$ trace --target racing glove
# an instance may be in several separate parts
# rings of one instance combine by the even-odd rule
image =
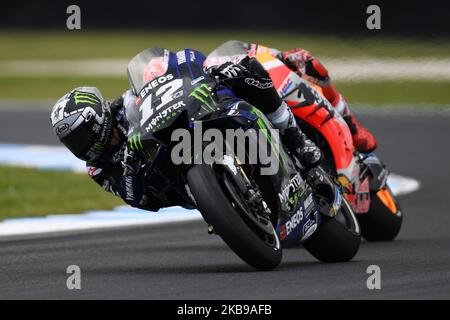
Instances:
[[[335,88],[330,79],[328,71],[317,59],[313,57],[309,51],[299,48],[288,51],[285,51],[278,54],[278,58],[284,62],[289,68],[305,79],[320,86],[326,99],[331,103],[337,112],[342,115],[349,126],[352,133],[353,141],[356,148],[361,152],[366,153],[371,152],[377,148],[377,141],[371,132],[359,124],[351,112],[347,103],[344,98]]]
[[[122,164],[123,172],[121,182],[121,190],[120,194],[123,200],[130,205],[134,207],[141,207],[145,205],[144,201],[145,199],[143,196],[143,187],[140,175],[141,162],[136,152],[132,148],[128,143],[125,149],[123,159],[121,163]]]
[[[231,62],[227,62],[223,64],[218,66],[212,66],[206,69],[205,71],[207,75],[214,77],[220,81],[224,81],[232,79],[241,78],[249,73],[247,69],[243,65],[237,64]]]
[[[274,112],[282,102],[276,90],[268,72],[264,68],[258,61],[256,58],[251,58],[247,56],[238,63],[227,62],[213,69],[210,68],[209,74],[216,77],[220,81],[227,85],[237,96],[255,106],[265,113]]]
[[[330,83],[330,79],[328,71],[319,61],[319,60],[312,56],[310,52],[304,49],[300,48],[296,48],[289,51],[285,51],[280,53],[277,57],[281,60],[292,70],[307,80],[318,85],[322,87],[327,87]]]
[[[305,79],[320,86],[326,99],[332,104],[341,115],[345,115],[350,112],[347,104],[344,98],[335,88],[330,79],[328,71],[317,59],[313,57],[309,51],[299,48],[288,51],[281,52],[276,56],[281,60],[292,70]]]

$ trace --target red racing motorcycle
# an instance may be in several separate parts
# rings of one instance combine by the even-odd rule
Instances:
[[[304,133],[320,147],[324,155],[324,160],[322,167],[331,174],[342,188],[344,194],[357,216],[361,229],[362,236],[369,241],[384,241],[393,240],[400,231],[403,216],[397,199],[387,183],[389,171],[385,164],[373,153],[367,154],[361,154],[354,147],[350,130],[348,126],[341,116],[323,95],[321,88],[301,78],[276,57],[271,54],[268,47],[253,45],[238,41],[228,41],[209,54],[206,64],[211,65],[220,64],[226,61],[236,62],[248,55],[257,58],[269,73],[279,94],[290,107],[296,117],[297,123]]]

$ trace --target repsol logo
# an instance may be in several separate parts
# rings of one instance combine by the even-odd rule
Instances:
[[[171,74],[167,74],[167,75],[159,77],[156,79],[150,82],[141,90],[140,95],[141,98],[145,98],[148,93],[148,92],[162,84],[167,83],[165,82],[173,80],[174,76]]]
[[[281,90],[280,95],[282,96],[286,95],[289,91],[289,90],[293,84],[292,80],[289,77],[286,82],[281,88]]]

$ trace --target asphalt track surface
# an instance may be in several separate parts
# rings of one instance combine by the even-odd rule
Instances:
[[[450,135],[450,116],[445,112],[425,113],[412,111],[386,113],[369,111],[359,115],[360,120],[375,133],[381,143],[378,153],[389,165],[393,172],[418,179],[422,185],[419,191],[400,198],[405,217],[402,230],[396,241],[381,243],[362,243],[360,250],[353,261],[347,263],[325,264],[319,263],[302,248],[285,250],[282,264],[273,272],[256,272],[234,255],[218,237],[208,235],[204,222],[194,222],[59,234],[34,236],[26,238],[7,238],[0,240],[0,298],[63,299],[97,298],[126,299],[378,299],[386,298],[421,299],[450,298],[450,167],[450,149],[448,139]],[[6,110],[1,110],[0,142],[40,143],[51,144],[56,142],[48,128],[48,110],[38,110],[31,112]],[[82,275],[81,290],[68,290],[66,268],[70,265],[79,265]],[[367,290],[366,283],[368,276],[366,270],[369,265],[378,265],[381,269],[381,290]]]

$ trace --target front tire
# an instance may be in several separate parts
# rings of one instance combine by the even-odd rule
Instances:
[[[385,188],[381,189],[377,192],[371,194],[371,203],[369,211],[364,214],[358,215],[358,220],[361,226],[362,232],[362,236],[368,241],[391,241],[397,236],[401,228],[403,217],[399,204],[388,185]]]
[[[313,235],[303,243],[303,245],[307,251],[320,261],[325,262],[343,262],[350,261],[356,254],[359,249],[361,239],[360,228],[356,217],[350,205],[344,197],[342,205],[336,216],[324,221]]]
[[[224,191],[212,167],[204,164],[193,166],[187,173],[187,178],[190,190],[196,201],[199,210],[206,221],[213,226],[214,229],[229,247],[243,260],[250,265],[260,270],[269,270],[273,269],[280,264],[282,257],[282,249],[276,232],[273,228],[275,246],[271,246],[258,235],[244,220],[237,210],[238,206],[233,206],[230,198]]]

